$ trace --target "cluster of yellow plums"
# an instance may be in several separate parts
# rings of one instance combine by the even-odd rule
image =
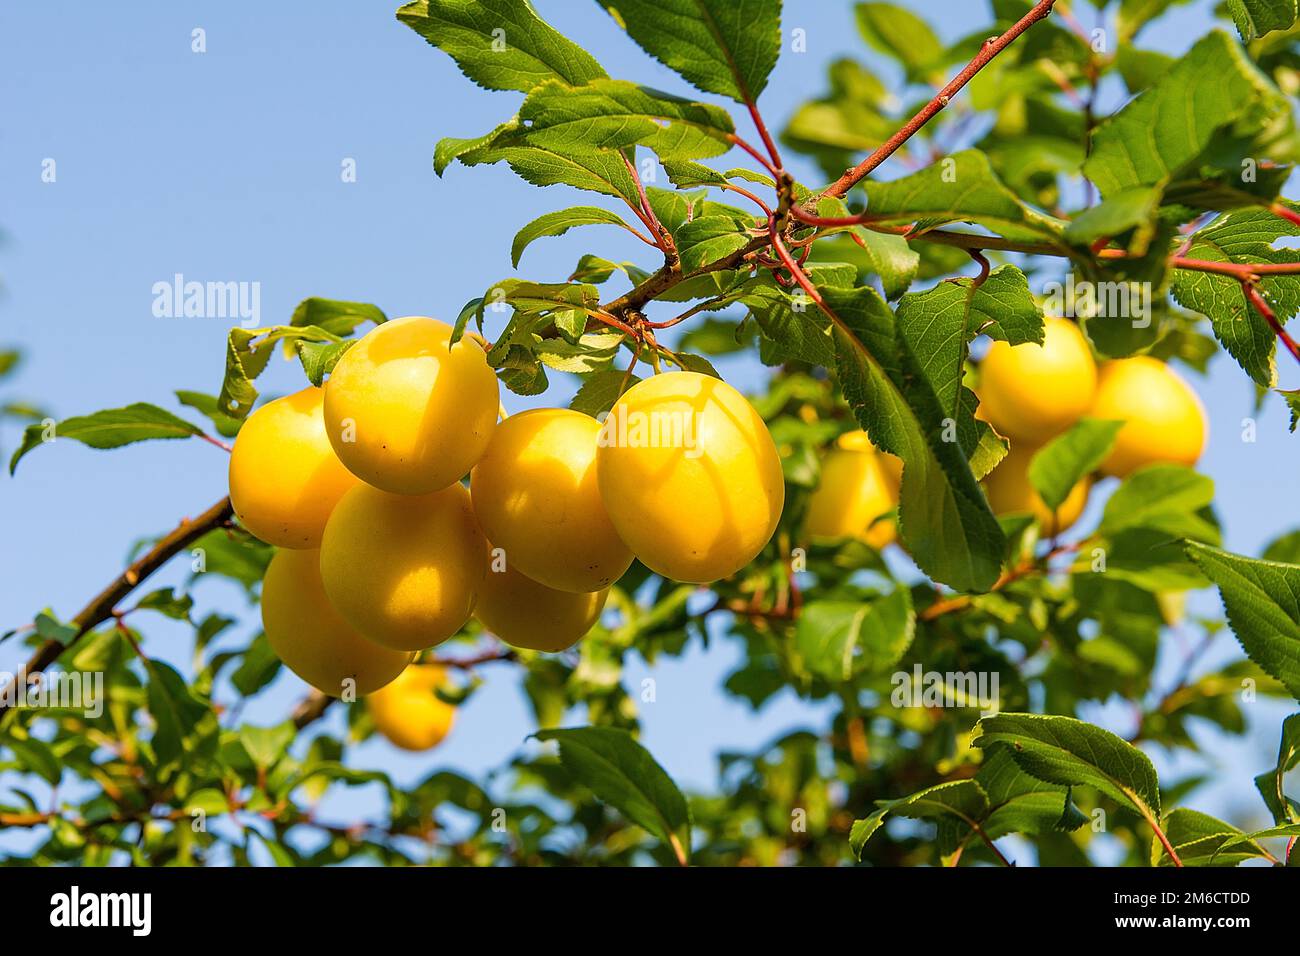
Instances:
[[[235,441],[229,471],[231,501],[238,521],[252,534],[278,548],[263,578],[262,620],[269,644],[288,667],[327,695],[365,694],[377,727],[399,746],[429,747],[446,733],[452,708],[434,694],[446,674],[436,665],[410,663],[420,652],[453,637],[474,615],[487,630],[514,647],[553,653],[571,647],[597,623],[610,587],[637,557],[654,572],[683,582],[706,583],[732,574],[752,561],[774,533],[785,499],[779,455],[763,420],[740,393],[719,379],[689,371],[657,374],[623,392],[604,422],[570,409],[538,409],[499,419],[498,381],[479,342],[467,337],[452,344],[452,327],[427,317],[408,317],[379,324],[341,357],[326,383],[265,404],[248,418]]]
[[[1204,407],[1190,386],[1164,363],[1147,355],[1107,361],[1098,366],[1077,324],[1053,316],[1046,319],[1044,341],[1013,346],[1002,340],[993,343],[979,366],[978,415],[1011,441],[1009,452],[983,482],[991,509],[997,514],[1031,513],[1049,534],[1059,533],[1077,521],[1087,504],[1092,478],[1083,478],[1055,511],[1048,508],[1031,484],[1027,470],[1036,452],[1085,416],[1125,422],[1100,470],[1105,475],[1124,477],[1143,466],[1161,462],[1195,465],[1208,438]],[[806,529],[815,538],[861,537],[877,549],[894,540],[894,522],[888,517],[898,502],[900,461],[874,448],[862,431],[844,434],[823,462],[821,483],[810,500]]]
[[[687,371],[656,374],[624,391],[603,422],[571,409],[535,409],[505,418],[500,412],[498,383],[481,344],[468,336],[452,344],[452,327],[431,318],[407,317],[378,325],[341,357],[326,383],[268,403],[249,416],[233,446],[229,477],[234,514],[248,531],[277,548],[263,581],[262,620],[270,646],[290,669],[327,695],[364,694],[377,727],[398,745],[423,750],[447,734],[454,708],[435,694],[447,676],[437,664],[413,664],[419,653],[451,638],[473,617],[513,647],[556,653],[578,642],[599,620],[610,588],[636,559],[670,580],[703,584],[730,576],[751,562],[773,535],[785,500],[780,455],[761,417],[740,393],[717,378]],[[995,513],[1030,512],[1054,533],[1076,521],[1087,500],[1090,479],[1084,479],[1055,513],[1046,508],[1026,477],[1034,451],[1085,415],[1126,420],[1102,472],[1122,476],[1152,461],[1195,463],[1205,442],[1205,414],[1192,390],[1161,362],[1143,356],[1097,364],[1076,324],[1048,318],[1043,345],[994,343],[980,365],[979,415],[1013,443],[1010,452],[984,483]],[[824,461],[821,482],[811,498],[805,528],[812,538],[860,537],[879,549],[892,541],[902,466],[859,431],[843,435]]]

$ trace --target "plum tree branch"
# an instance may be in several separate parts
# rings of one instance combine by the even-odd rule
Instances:
[[[25,679],[28,675],[42,671],[56,660],[61,653],[98,625],[114,618],[115,606],[142,582],[171,558],[210,531],[228,524],[233,514],[230,499],[226,496],[196,517],[184,520],[119,575],[86,605],[70,622],[74,633],[65,641],[50,639],[44,642],[28,660],[22,672],[15,676],[14,682]],[[17,698],[16,694],[0,693],[0,717],[8,709],[6,701]]]
[[[946,106],[955,95],[978,73],[1001,52],[1034,24],[1044,19],[1051,13],[1056,0],[1039,0],[1032,9],[1000,36],[986,41],[973,59],[901,128],[858,165],[848,170],[822,192],[822,196],[842,197],[855,185],[885,161]]]
[[[1300,362],[1300,345],[1290,336],[1276,316],[1272,309],[1265,300],[1254,282],[1249,279],[1242,279],[1242,288],[1248,302],[1268,323],[1277,337],[1297,361]]]

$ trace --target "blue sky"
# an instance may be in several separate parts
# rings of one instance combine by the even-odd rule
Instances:
[[[561,187],[529,187],[503,167],[453,168],[440,180],[430,158],[438,137],[479,134],[513,113],[519,95],[481,91],[393,16],[394,0],[301,5],[208,1],[80,5],[74,18],[56,4],[6,3],[0,16],[5,115],[0,125],[0,178],[4,183],[0,347],[20,346],[27,360],[0,397],[36,400],[60,417],[142,400],[173,408],[176,388],[216,392],[221,381],[227,321],[154,318],[152,286],[181,272],[188,280],[260,282],[262,325],[286,322],[296,302],[311,294],[375,302],[390,315],[427,314],[451,320],[466,300],[511,273],[508,242],[519,227],[542,212],[601,199]],[[225,493],[225,453],[201,442],[154,443],[103,453],[66,442],[32,453],[14,478],[1,477],[0,627],[22,624],[45,605],[68,617],[119,570],[130,544],[202,509]],[[718,750],[752,749],[799,722],[824,723],[825,713],[784,695],[758,715],[721,693],[720,683],[738,661],[737,648],[725,640],[654,667],[659,702],[644,707],[645,743],[678,781],[695,788],[713,786]],[[1294,474],[1295,441],[1276,402],[1259,415],[1257,443],[1239,441],[1242,419],[1253,414],[1253,392],[1245,376],[1225,356],[1197,386],[1210,409],[1212,441],[1202,467],[1217,483],[1228,548],[1249,553],[1300,522],[1300,508],[1279,495],[1282,474]],[[434,755],[407,757],[378,740],[359,748],[354,760],[412,780],[441,765],[478,773],[505,763],[530,731],[529,714],[512,669],[497,666],[463,712],[458,730]],[[823,92],[825,64],[841,55],[863,56],[847,1],[787,3],[785,27],[806,29],[808,53],[784,55],[760,104],[776,130],[801,100]],[[645,56],[591,2],[536,0],[542,15],[597,55],[613,75],[686,93],[677,77]],[[1192,801],[1203,809],[1256,812],[1248,778],[1273,759],[1279,710],[1260,705],[1248,740],[1213,745],[1238,772]],[[528,278],[562,279],[584,251],[653,266],[644,246],[617,230],[597,229],[535,243],[521,263]],[[1185,50],[1207,25],[1207,2],[1182,9],[1142,36],[1143,43],[1173,52]],[[930,1],[920,6],[948,40],[987,22],[983,3]],[[267,724],[285,715],[304,687],[287,673],[246,712]],[[150,654],[182,663],[189,645],[183,629],[162,621],[148,627]],[[258,385],[272,395],[301,387],[300,370],[278,360]],[[238,592],[215,581],[197,588],[200,607],[243,607]],[[746,362],[724,369],[741,386],[757,381],[758,365]],[[13,645],[0,648],[0,669],[14,669],[21,656]],[[564,404],[572,386],[557,383],[542,402]],[[651,671],[634,660],[625,677],[630,687]],[[206,53],[190,51],[195,27],[206,31]],[[1216,645],[1219,661],[1237,653],[1227,636]],[[44,160],[56,161],[57,181],[41,182]],[[12,426],[0,433],[0,445],[11,450],[18,436]],[[356,182],[341,181],[346,161],[355,160]],[[507,396],[510,411],[539,403]],[[157,583],[182,580],[173,567]],[[816,170],[790,159],[813,182]],[[1284,365],[1284,385],[1300,384]]]

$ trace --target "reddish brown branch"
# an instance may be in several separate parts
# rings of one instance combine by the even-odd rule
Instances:
[[[769,173],[776,179],[780,179],[781,171],[766,157],[751,144],[735,134],[728,134],[727,139],[731,144],[742,149],[758,162]]]
[[[842,197],[857,183],[881,164],[946,106],[955,95],[981,70],[995,57],[1033,25],[1051,13],[1056,0],[1039,0],[1030,11],[999,37],[986,41],[977,55],[907,123],[863,161],[848,171],[824,191],[823,195]]]
[[[1300,362],[1300,345],[1290,336],[1276,316],[1255,285],[1250,280],[1242,280],[1242,288],[1248,302],[1268,323],[1285,348],[1289,351],[1296,360]]]
[[[779,152],[755,103],[747,101],[746,105],[752,120],[770,157],[772,165],[777,170],[783,169],[783,164]]]
[[[1270,206],[1270,212],[1277,216],[1286,220],[1296,226],[1300,226],[1300,214],[1292,210],[1280,203],[1275,203]]]
[[[660,248],[670,264],[677,262],[677,255],[673,239],[657,218],[649,202],[646,191],[633,162],[623,151],[619,152],[637,189],[640,205],[640,210],[628,203],[655,238],[654,244]]]
[[[171,558],[210,531],[227,524],[232,516],[231,499],[223,498],[197,517],[185,520],[125,570],[94,598],[69,623],[75,629],[68,641],[48,640],[35,651],[14,681],[21,680],[34,673],[42,671],[56,660],[60,654],[93,628],[113,618],[117,604],[145,579]],[[17,696],[0,692],[0,716],[8,709],[5,701]]]

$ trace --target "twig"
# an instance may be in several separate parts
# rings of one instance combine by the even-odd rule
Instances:
[[[1040,0],[1029,12],[1000,36],[986,41],[979,52],[961,72],[890,138],[862,162],[846,172],[821,194],[827,196],[842,197],[857,183],[876,168],[948,104],[952,98],[981,70],[995,57],[1033,25],[1051,13],[1056,0]]]
[[[660,222],[649,203],[648,196],[634,164],[624,151],[619,152],[637,189],[641,208],[641,218],[656,238],[656,243],[663,252],[669,265],[675,265],[678,261],[674,240]]]
[[[295,708],[292,715],[292,720],[296,729],[300,730],[319,719],[336,699],[314,689],[310,694],[301,701]]]
[[[1023,561],[1015,567],[1003,572],[989,591],[998,591],[1018,580],[1036,573],[1049,570],[1049,564],[1053,558],[1078,551],[1083,546],[1084,541],[1056,546],[1040,558]],[[946,614],[966,609],[972,604],[973,596],[963,594],[939,600],[925,608],[918,616],[919,620],[928,622]]]
[[[1273,203],[1269,208],[1270,212],[1279,217],[1285,219],[1294,225],[1300,226],[1300,214],[1288,208],[1280,203]]]
[[[82,609],[70,622],[74,632],[66,642],[51,639],[42,644],[30,658],[15,680],[42,671],[57,659],[60,654],[96,626],[113,618],[116,605],[165,562],[208,532],[227,524],[232,516],[231,499],[223,498],[194,519],[185,520],[124,571]],[[17,698],[13,693],[0,693],[0,716],[9,708],[6,701]]]
[[[759,163],[776,179],[780,178],[780,170],[766,157],[751,144],[735,134],[728,134],[726,138],[731,144],[740,148],[746,152]]]
[[[1300,363],[1300,347],[1285,329],[1252,281],[1243,278],[1242,288],[1248,302],[1268,323],[1278,338],[1295,359]]]
[[[751,118],[770,157],[772,164],[778,171],[784,168],[779,152],[755,103],[747,100],[746,105]]]
[[[201,433],[196,436],[218,448],[222,449],[228,453],[232,453],[232,446],[227,443],[205,433]]]

